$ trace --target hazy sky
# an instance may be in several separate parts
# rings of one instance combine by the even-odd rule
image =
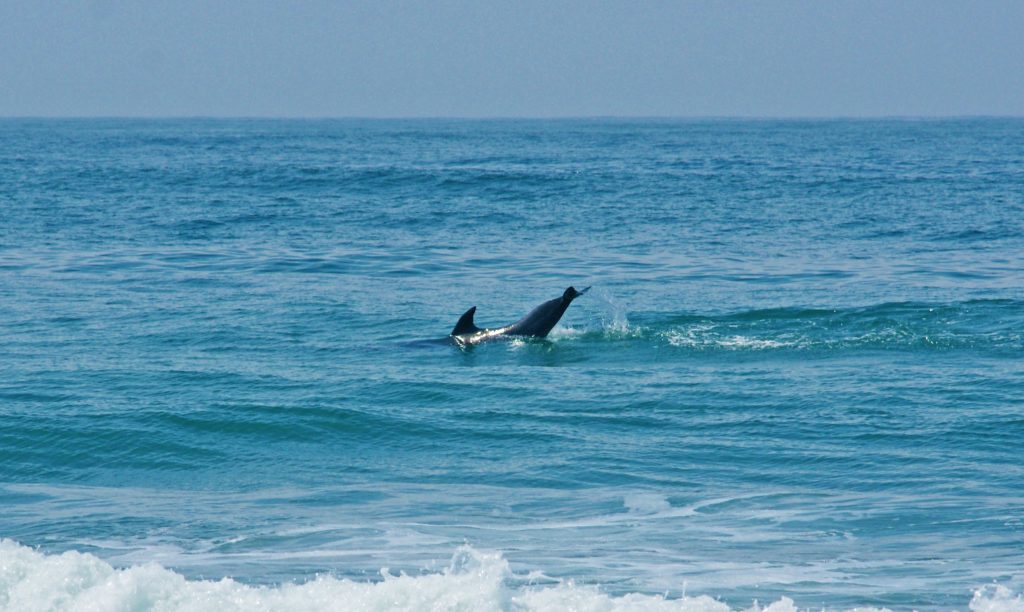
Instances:
[[[86,1],[0,0],[0,116],[327,116],[408,117],[435,116],[839,116],[1024,115],[1024,0],[941,0],[697,2],[589,1],[368,1],[100,0]]]

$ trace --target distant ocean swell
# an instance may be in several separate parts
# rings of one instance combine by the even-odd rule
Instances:
[[[219,580],[191,580],[154,562],[117,569],[93,555],[71,551],[58,555],[46,555],[10,540],[0,540],[0,610],[7,612],[29,612],[39,610],[178,610],[219,612],[273,610],[363,611],[418,610],[530,612],[535,610],[628,611],[730,612],[730,606],[707,595],[687,596],[683,584],[678,591],[660,596],[632,593],[620,596],[605,595],[599,587],[554,581],[539,571],[515,574],[501,554],[483,552],[464,545],[455,552],[448,567],[439,572],[409,575],[382,568],[377,581],[361,582],[321,575],[303,583],[290,583],[275,587],[249,586],[225,577]],[[1018,612],[1024,609],[1024,597],[999,584],[980,587],[963,604],[975,612]],[[796,612],[803,605],[785,596],[767,605],[751,602],[748,612]],[[865,612],[887,609],[861,605],[853,610]]]

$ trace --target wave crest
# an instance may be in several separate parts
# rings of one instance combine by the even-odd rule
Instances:
[[[706,595],[674,598],[636,593],[619,596],[607,595],[594,586],[578,586],[570,581],[541,587],[530,582],[539,575],[537,571],[524,578],[513,573],[507,561],[498,553],[485,553],[464,545],[456,551],[449,566],[441,572],[413,576],[381,570],[381,581],[363,582],[323,575],[301,584],[290,583],[275,587],[246,585],[227,578],[216,581],[192,580],[152,562],[119,570],[91,554],[72,551],[50,556],[9,540],[0,540],[0,611],[71,610],[251,611],[256,610],[446,610],[527,612],[549,610],[729,612],[731,607]],[[1003,586],[991,585],[976,590],[968,608],[980,612],[1024,612],[1024,599]],[[792,599],[785,596],[763,608],[755,601],[747,612],[794,612],[798,609]],[[856,608],[863,612],[878,608]]]

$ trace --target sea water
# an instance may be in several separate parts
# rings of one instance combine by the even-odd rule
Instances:
[[[0,610],[580,609],[689,610],[846,608],[1024,610],[1024,173],[1024,119],[850,121],[518,121],[0,120]],[[516,340],[463,348],[444,341],[460,314],[475,304],[480,326],[502,326],[571,286],[593,285],[546,340]]]

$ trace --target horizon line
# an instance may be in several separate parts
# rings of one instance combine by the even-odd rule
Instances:
[[[859,121],[883,120],[904,121],[1006,119],[1024,119],[1024,114],[950,114],[920,115],[904,114],[882,115],[611,115],[479,115],[441,115],[383,116],[351,115],[235,115],[201,114],[183,115],[0,115],[1,120],[225,120],[304,121],[512,121],[593,121],[597,120],[634,121]]]

